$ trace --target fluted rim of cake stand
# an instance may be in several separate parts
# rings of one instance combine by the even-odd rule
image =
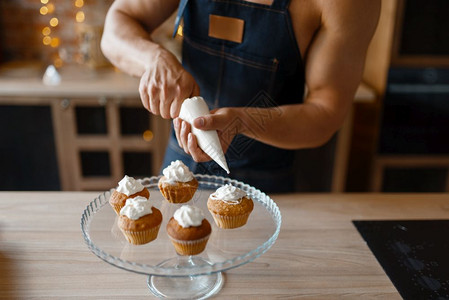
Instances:
[[[214,175],[194,174],[199,183],[199,188],[206,186],[214,188],[217,188],[226,184],[230,184],[243,190],[254,200],[262,204],[269,213],[275,224],[276,228],[273,234],[265,242],[258,246],[253,250],[233,258],[222,261],[209,264],[191,266],[180,268],[170,268],[154,265],[144,264],[122,259],[106,252],[99,248],[90,238],[89,231],[89,227],[94,215],[108,203],[110,196],[114,189],[104,192],[89,203],[83,212],[80,223],[83,236],[86,243],[90,250],[97,256],[104,261],[116,267],[137,273],[148,275],[176,277],[177,276],[189,276],[206,275],[227,270],[233,268],[237,267],[252,261],[267,251],[275,243],[280,231],[282,220],[281,214],[279,209],[275,202],[267,195],[263,192],[247,184],[237,180]],[[157,188],[158,182],[162,175],[143,178],[141,182],[146,188]]]

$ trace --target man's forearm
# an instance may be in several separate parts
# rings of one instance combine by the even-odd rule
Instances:
[[[171,15],[178,5],[178,0],[115,0],[108,12],[105,22],[104,31],[101,43],[102,50],[106,57],[116,66],[125,72],[135,76],[141,76],[151,65],[159,55],[167,55],[167,50],[151,40],[151,33]]]
[[[239,122],[238,132],[255,139],[261,142],[285,149],[292,149],[311,148],[320,146],[329,140],[332,136],[342,125],[347,111],[349,107],[343,104],[337,111],[332,110],[325,106],[317,103],[307,103],[303,104],[286,105],[270,108],[259,108],[255,107],[239,108],[235,108],[235,114]]]
[[[146,65],[154,54],[161,47],[151,41],[149,33],[145,31],[139,23],[118,11],[110,11],[105,22],[105,28],[101,43],[101,47],[104,54],[113,64],[123,71],[131,75],[137,76],[141,76],[146,69]]]

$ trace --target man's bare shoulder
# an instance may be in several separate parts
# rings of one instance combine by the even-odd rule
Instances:
[[[114,10],[121,13],[131,17],[140,22],[141,24],[150,25],[149,27],[152,27],[153,23],[159,23],[159,16],[166,16],[170,14],[175,10],[178,5],[179,0],[115,0],[111,7]],[[154,20],[158,20],[155,22]]]
[[[350,33],[355,34],[370,31],[376,26],[380,12],[381,0],[334,0],[330,1],[326,0],[311,0],[314,1],[321,12],[321,22],[323,26],[330,30],[337,32],[344,30],[342,33]]]

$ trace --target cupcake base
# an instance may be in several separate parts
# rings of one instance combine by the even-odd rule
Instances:
[[[241,227],[245,225],[246,224],[250,214],[246,214],[234,216],[228,216],[211,213],[212,216],[216,224],[219,228],[228,229],[232,229]]]
[[[142,231],[132,231],[120,229],[128,242],[135,245],[140,245],[148,243],[156,239],[160,228],[160,223],[159,225],[155,227],[148,230]]]
[[[206,247],[209,237],[210,236],[207,236],[201,239],[189,241],[185,240],[178,240],[173,238],[169,236],[172,243],[174,247],[176,252],[180,255],[195,255],[199,254],[204,251]]]
[[[118,216],[120,216],[120,211],[123,206],[123,205],[118,203],[116,204],[110,203],[110,204]]]

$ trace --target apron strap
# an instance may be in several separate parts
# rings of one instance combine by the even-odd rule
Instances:
[[[188,0],[180,0],[180,2],[178,8],[177,15],[175,19],[174,30],[172,35],[173,39],[176,36],[178,28],[179,28],[180,22],[183,16]],[[281,10],[287,10],[291,0],[274,0],[271,6],[273,8],[275,8]]]
[[[184,13],[188,0],[181,0],[179,4],[178,9],[177,15],[175,20],[174,29],[172,37],[174,38],[176,36],[179,26],[179,25]]]
[[[273,8],[280,10],[287,10],[291,0],[274,0],[271,6]]]

